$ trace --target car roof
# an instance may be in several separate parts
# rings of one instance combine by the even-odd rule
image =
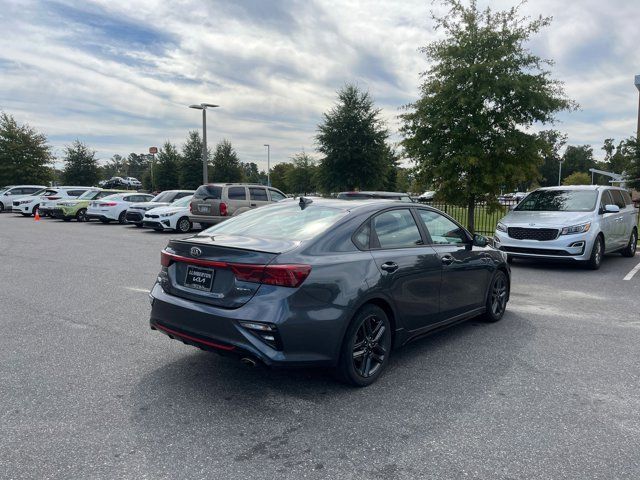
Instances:
[[[409,196],[409,194],[400,192],[378,191],[344,191],[346,192],[341,192],[337,195],[346,194],[346,195],[353,194],[362,194],[382,196]]]
[[[52,188],[54,187],[49,187],[42,185],[12,185],[10,186],[5,187],[8,188],[17,188],[15,187],[22,188],[26,187],[29,188],[36,188],[34,187],[41,188]]]
[[[286,199],[276,203],[273,205],[281,205],[287,202],[287,204],[299,203],[301,198],[307,198],[312,201],[309,205],[320,205],[354,212],[365,211],[374,211],[380,208],[389,208],[395,206],[406,208],[417,207],[424,207],[430,209],[434,209],[426,205],[398,201],[378,199],[374,198],[370,199],[346,200],[330,198],[308,197],[293,197],[295,198]]]

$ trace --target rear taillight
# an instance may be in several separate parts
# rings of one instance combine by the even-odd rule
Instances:
[[[220,217],[221,216],[227,216],[227,214],[228,212],[226,203],[222,202],[221,202],[219,206]]]
[[[298,264],[266,265],[234,263],[204,260],[180,256],[163,251],[161,253],[161,266],[168,267],[174,262],[180,262],[221,269],[228,269],[232,271],[237,279],[242,281],[294,288],[300,286],[305,280],[311,272],[311,266]]]
[[[106,202],[104,203],[99,203],[98,206],[101,207],[110,207],[115,206],[118,204],[114,202]]]

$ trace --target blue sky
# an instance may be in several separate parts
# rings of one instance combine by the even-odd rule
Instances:
[[[420,73],[428,66],[418,47],[437,37],[429,18],[432,2],[419,0],[344,0],[126,1],[122,0],[70,1],[0,0],[0,109],[46,133],[57,155],[76,137],[91,146],[103,160],[117,153],[141,152],[168,139],[181,146],[189,129],[201,129],[200,112],[186,108],[188,104],[206,102],[222,105],[208,115],[208,136],[210,144],[227,137],[234,145],[243,161],[256,161],[263,169],[266,165],[265,143],[271,144],[272,162],[284,161],[303,149],[313,154],[316,125],[335,100],[335,91],[348,82],[356,83],[373,95],[396,142],[400,107],[416,99]],[[553,24],[534,39],[530,47],[541,56],[555,60],[554,77],[564,82],[568,95],[580,104],[581,110],[560,115],[556,128],[568,134],[570,144],[590,144],[599,158],[604,138],[622,139],[635,133],[638,97],[632,78],[640,72],[640,9],[634,0],[576,0],[572,2],[533,0],[523,6],[523,14],[554,16]],[[479,1],[503,9],[515,3],[507,0]]]

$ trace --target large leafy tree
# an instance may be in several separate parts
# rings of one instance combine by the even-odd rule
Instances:
[[[179,166],[182,159],[175,145],[168,141],[166,141],[157,156],[156,163],[154,170],[154,188],[162,191],[164,190],[175,189],[179,187]]]
[[[556,113],[573,107],[573,103],[565,96],[562,84],[552,79],[549,69],[551,63],[532,53],[526,45],[531,36],[550,24],[551,19],[541,17],[531,20],[520,15],[518,6],[505,11],[479,10],[476,0],[441,0],[448,12],[441,17],[433,17],[437,29],[443,32],[444,38],[434,41],[422,49],[432,66],[423,74],[420,99],[408,106],[408,112],[402,115],[404,140],[402,144],[409,158],[414,159],[422,172],[428,172],[440,195],[450,202],[469,205],[468,226],[473,231],[475,226],[474,207],[478,199],[494,201],[502,187],[513,188],[519,184],[536,178],[545,145],[543,140],[529,129],[532,125],[551,123]]]
[[[151,165],[152,156],[149,154],[138,154],[133,152],[128,155],[125,166],[126,175],[141,180],[147,175],[149,174]]]
[[[198,131],[190,131],[188,135],[187,140],[183,146],[181,159],[179,165],[179,182],[180,188],[187,189],[195,189],[202,184],[203,177],[202,173],[203,169],[202,156],[202,141]]]
[[[240,165],[243,173],[243,177],[244,181],[250,183],[263,184],[267,184],[267,177],[265,171],[259,171],[257,164],[253,162],[246,163],[241,161]]]
[[[63,171],[63,180],[66,185],[78,185],[89,186],[96,185],[100,178],[100,169],[98,161],[95,157],[95,152],[82,142],[76,139],[73,143],[65,148],[65,155],[63,160],[65,164]]]
[[[287,174],[295,167],[290,163],[285,162],[274,165],[271,169],[270,175],[271,185],[274,187],[286,193],[291,192],[291,188],[287,182]]]
[[[543,161],[539,169],[539,175],[538,179],[539,185],[544,187],[558,185],[559,183],[559,169],[562,158],[559,151],[565,146],[567,139],[567,135],[554,130],[546,130],[539,133],[540,138],[545,142],[545,146],[542,152]]]
[[[286,174],[286,183],[291,193],[298,194],[306,194],[316,191],[316,174],[317,168],[316,163],[307,153],[303,152],[297,154],[292,157],[292,166]]]
[[[318,177],[325,191],[336,191],[355,188],[368,189],[382,188],[387,171],[388,149],[386,142],[389,133],[380,117],[380,110],[374,107],[374,103],[368,92],[363,92],[355,85],[346,85],[338,94],[338,102],[329,112],[324,114],[324,121],[318,128],[316,139],[318,146],[318,151],[324,155],[320,162]]]
[[[589,184],[591,182],[589,169],[594,168],[598,166],[594,157],[592,147],[588,145],[579,145],[581,146],[570,145],[566,149],[562,157],[563,161],[562,168],[562,178],[564,184],[564,179],[575,173],[583,173],[589,176]]]
[[[640,137],[636,138],[631,138],[626,141],[626,147],[629,160],[628,168],[626,173],[627,183],[628,186],[637,190],[640,190]]]
[[[45,135],[37,132],[27,124],[19,125],[11,114],[0,112],[0,186],[15,184],[47,184],[53,177],[53,171],[51,167],[53,158]]]
[[[114,176],[126,176],[126,159],[118,154],[114,154],[101,168],[101,176],[106,179],[108,179]]]
[[[216,147],[213,156],[212,164],[213,168],[213,179],[217,182],[241,182],[243,178],[243,171],[237,154],[230,141],[223,139]]]

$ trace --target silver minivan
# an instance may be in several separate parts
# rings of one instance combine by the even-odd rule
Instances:
[[[286,198],[285,194],[274,188],[256,184],[224,183],[214,183],[200,186],[193,195],[190,205],[190,219],[192,223],[199,223],[203,229],[249,210],[280,201]]]
[[[627,191],[621,188],[602,186],[558,186],[538,189],[527,195],[517,206],[498,222],[495,234],[495,246],[508,254],[509,258],[536,258],[559,259],[582,262],[591,269],[598,269],[605,253],[618,252],[627,257],[635,256],[638,237],[638,229],[637,224],[638,214]]]

